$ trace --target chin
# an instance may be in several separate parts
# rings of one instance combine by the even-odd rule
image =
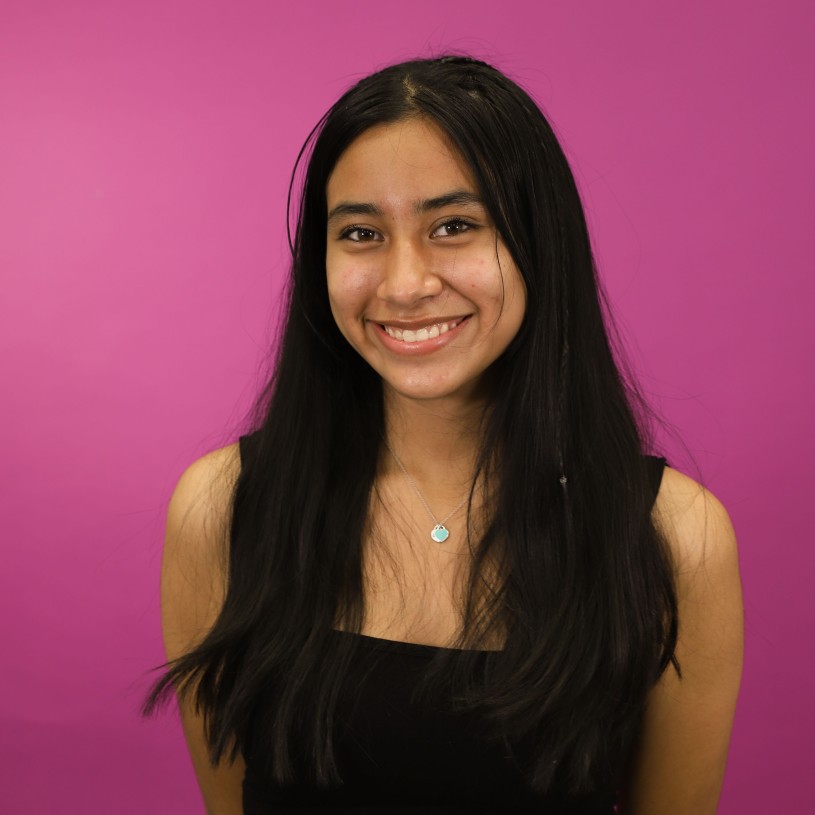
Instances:
[[[448,399],[457,399],[464,400],[477,399],[478,383],[468,382],[455,383],[451,382],[442,383],[398,381],[383,379],[383,385],[385,392],[400,398],[418,401],[430,401]]]

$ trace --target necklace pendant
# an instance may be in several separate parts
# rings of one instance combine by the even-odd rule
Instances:
[[[448,539],[450,532],[443,524],[437,524],[430,533],[431,538],[438,543],[443,543]]]

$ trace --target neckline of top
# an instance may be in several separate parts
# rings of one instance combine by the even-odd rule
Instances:
[[[357,637],[361,642],[382,650],[387,650],[420,655],[429,655],[434,652],[447,651],[462,653],[473,651],[478,654],[502,653],[502,650],[478,649],[463,649],[453,648],[375,637],[369,635],[332,628],[332,633],[341,635]]]

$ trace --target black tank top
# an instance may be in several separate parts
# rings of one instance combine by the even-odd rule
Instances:
[[[529,789],[519,765],[527,757],[515,744],[508,757],[501,746],[480,736],[479,722],[474,715],[435,707],[419,707],[410,698],[420,675],[440,648],[337,631],[332,636],[357,638],[360,664],[353,667],[345,683],[349,690],[339,708],[342,723],[335,745],[339,769],[344,783],[337,789],[319,790],[313,785],[302,784],[281,788],[264,774],[262,747],[253,743],[244,747],[246,770],[243,786],[244,815],[268,815],[280,813],[323,813],[337,810],[348,813],[474,813],[533,812],[539,815],[613,815],[616,811],[616,789],[602,789],[578,799],[563,797],[554,792],[542,798]],[[666,459],[649,455],[654,498],[658,492]],[[241,454],[245,455],[246,437],[240,438]]]

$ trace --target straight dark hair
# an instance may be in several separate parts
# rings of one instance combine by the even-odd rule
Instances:
[[[418,117],[437,124],[469,166],[488,212],[527,285],[527,307],[521,329],[491,371],[490,406],[484,417],[476,475],[492,487],[493,504],[483,534],[470,542],[472,557],[461,631],[449,647],[464,650],[437,653],[420,695],[444,688],[456,707],[480,711],[496,740],[531,743],[534,755],[527,780],[541,794],[557,782],[576,794],[609,782],[633,744],[648,691],[675,657],[677,606],[670,553],[651,516],[653,489],[647,458],[654,414],[629,372],[596,270],[580,198],[566,158],[546,118],[527,93],[490,65],[465,57],[449,56],[394,65],[363,79],[340,98],[312,131],[298,158],[290,192],[291,206],[299,164],[308,157],[292,248],[293,258],[286,320],[272,376],[258,403],[257,418],[233,496],[225,604],[212,630],[194,650],[170,663],[143,706],[148,715],[175,690],[202,712],[213,764],[262,743],[269,758],[268,771],[279,785],[301,781],[293,759],[305,759],[311,780],[322,786],[341,783],[332,740],[339,689],[354,656],[358,638],[331,636],[338,619],[348,631],[360,633],[364,616],[361,544],[382,447],[384,414],[381,380],[340,334],[330,310],[326,284],[327,181],[339,157],[368,128]],[[491,636],[501,630],[505,650],[488,652],[481,674],[475,665]],[[497,574],[488,578],[487,563],[498,563]]]

